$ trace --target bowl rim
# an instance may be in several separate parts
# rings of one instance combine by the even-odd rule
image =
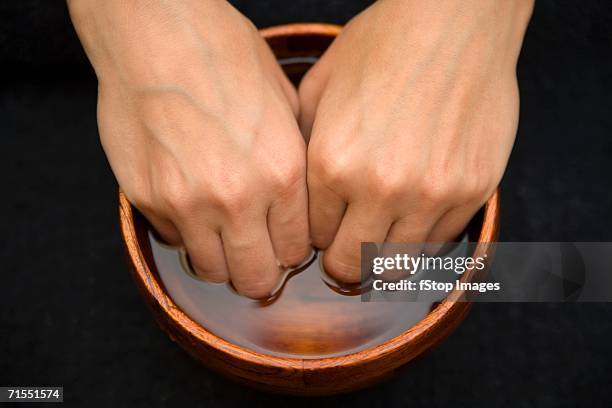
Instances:
[[[140,287],[144,289],[175,326],[186,332],[208,346],[224,354],[253,365],[284,369],[290,368],[298,370],[345,367],[365,364],[406,349],[412,344],[420,344],[421,350],[403,358],[397,358],[392,364],[396,369],[428,348],[423,345],[437,328],[448,333],[455,327],[451,320],[462,319],[470,309],[471,303],[463,301],[444,300],[426,316],[416,324],[399,335],[376,346],[346,355],[317,358],[280,357],[254,351],[230,342],[214,334],[193,320],[178,307],[165,291],[159,278],[150,269],[137,237],[136,226],[137,221],[134,209],[124,193],[119,190],[119,215],[120,227],[124,245],[133,268],[133,275]],[[500,204],[499,193],[497,189],[483,207],[482,225],[473,256],[480,256],[490,252],[490,246],[496,241],[499,227],[499,216]],[[336,36],[341,30],[340,26],[328,24],[310,23],[302,23],[269,27],[260,31],[266,39],[281,37],[307,35]]]

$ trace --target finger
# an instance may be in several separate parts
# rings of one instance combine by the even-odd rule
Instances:
[[[433,226],[439,217],[434,217],[421,214],[416,212],[412,214],[395,221],[391,227],[385,241],[391,243],[424,243],[430,232]]]
[[[346,208],[346,203],[340,196],[324,184],[316,180],[316,177],[309,177],[308,182],[310,231],[313,245],[320,249],[325,249],[330,246],[339,227]]]
[[[383,249],[383,255],[386,257],[391,257],[396,255],[401,252],[413,257],[418,257],[423,250],[426,240],[433,226],[439,217],[436,215],[427,215],[420,212],[416,212],[395,221],[390,228]],[[403,244],[398,246],[392,244]]]
[[[263,212],[260,216],[245,215],[226,224],[222,232],[222,239],[231,281],[237,291],[242,295],[255,299],[265,298],[271,296],[279,283],[280,271],[276,260],[267,226],[266,216]]]
[[[293,266],[298,265],[311,253],[308,219],[308,198],[305,180],[302,180],[297,187],[297,191],[292,194],[286,194],[274,202],[271,206],[268,212],[268,228],[272,244],[276,258],[282,266]]]
[[[383,242],[389,230],[392,220],[382,211],[373,210],[367,204],[349,204],[349,205],[331,245],[324,255],[323,262],[326,272],[338,280],[350,283],[359,282],[361,278],[360,258],[361,254],[361,242]]]
[[[207,281],[220,283],[225,282],[229,279],[229,275],[225,257],[223,245],[219,233],[208,227],[196,228],[192,224],[182,229],[184,241],[184,245],[195,273],[199,277]]]
[[[173,246],[182,246],[182,241],[181,236],[178,230],[172,222],[166,218],[149,213],[150,214],[144,214],[147,219],[159,237],[167,244]]]
[[[453,241],[463,232],[480,207],[479,205],[466,205],[454,208],[443,215],[433,227],[427,239],[430,242],[437,242],[441,243]]]

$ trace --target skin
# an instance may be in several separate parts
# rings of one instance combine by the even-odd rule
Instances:
[[[310,135],[307,172],[311,234],[314,245],[327,250],[323,262],[327,272],[341,281],[356,282],[360,280],[360,242],[450,242],[463,231],[469,221],[496,189],[504,172],[515,138],[518,123],[519,97],[515,70],[523,37],[533,6],[531,1],[380,0],[354,18],[300,85],[301,125],[304,134]]]
[[[230,279],[240,294],[255,298],[270,296],[279,282],[282,266],[297,265],[310,253],[310,244],[326,250],[323,263],[328,273],[344,282],[360,281],[359,246],[361,241],[414,242],[453,240],[497,186],[503,174],[514,141],[518,120],[518,92],[515,71],[523,35],[533,7],[532,0],[438,0],[380,0],[353,19],[304,79],[297,95],[253,25],[225,1],[97,0],[73,0],[68,2],[73,23],[99,80],[98,120],[101,142],[122,190],[168,243],[186,247],[197,275],[217,283]],[[310,138],[307,151],[302,135]]]
[[[101,141],[113,171],[125,195],[147,218],[166,242],[185,247],[196,273],[207,281],[222,282],[230,279],[239,293],[254,298],[268,297],[278,284],[282,270],[279,265],[298,265],[311,251],[308,227],[306,177],[306,147],[297,124],[298,103],[296,91],[284,75],[267,45],[250,22],[225,1],[156,1],[76,0],[68,3],[72,19],[99,81],[98,122]]]

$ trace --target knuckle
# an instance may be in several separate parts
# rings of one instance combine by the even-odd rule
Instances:
[[[421,200],[427,205],[436,206],[442,204],[452,198],[457,187],[455,182],[450,178],[438,175],[434,176],[424,177],[418,185],[417,189],[418,189]]]
[[[283,192],[287,191],[291,191],[302,182],[305,181],[306,175],[306,167],[302,160],[292,160],[287,163],[275,166],[269,172],[272,184],[275,188]]]
[[[195,197],[185,186],[182,182],[178,181],[165,182],[160,188],[159,186],[159,198],[163,206],[168,209],[173,213],[183,214],[191,211],[195,205]]]
[[[218,195],[220,196],[216,198],[217,205],[227,214],[234,215],[238,215],[242,213],[247,210],[250,204],[251,199],[248,193],[244,190],[238,191],[229,191]]]
[[[333,278],[346,283],[357,283],[361,281],[361,269],[358,263],[355,264],[343,261],[333,256],[324,256],[323,263],[326,273],[333,277]]]
[[[372,169],[368,170],[367,174],[369,189],[378,199],[385,201],[392,201],[397,199],[404,195],[409,184],[408,178],[406,177],[405,173],[398,171],[391,171],[385,167],[381,166],[377,166]]]
[[[341,183],[349,178],[352,171],[351,166],[351,160],[346,153],[338,152],[334,153],[328,149],[320,149],[313,154],[309,155],[309,170],[312,175],[327,185],[334,185]]]
[[[300,264],[307,257],[310,252],[310,249],[308,245],[300,244],[290,244],[282,250],[281,254],[279,254],[279,261],[283,267],[292,267]]]
[[[490,175],[481,171],[474,172],[462,183],[461,196],[462,201],[469,202],[473,202],[477,201],[480,202],[486,200],[493,191],[495,187],[495,183]]]
[[[243,178],[235,177],[231,179],[229,178],[222,180],[218,180],[218,183],[209,189],[209,193],[207,197],[210,205],[225,214],[234,215],[238,215],[244,212],[249,206],[252,200],[252,197],[249,191],[247,181]]]

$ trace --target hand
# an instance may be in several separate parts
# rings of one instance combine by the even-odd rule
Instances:
[[[278,282],[280,273],[278,264],[290,266],[300,263],[310,251],[305,173],[306,147],[297,124],[297,94],[283,73],[267,45],[252,24],[225,1],[186,1],[176,2],[75,0],[69,3],[72,18],[99,80],[98,121],[102,144],[119,183],[128,198],[147,218],[168,243],[185,246],[196,273],[206,280],[220,282],[230,279],[240,294],[255,298],[270,296]]]
[[[331,275],[341,280],[355,282],[360,280],[360,242],[439,242],[453,240],[495,190],[504,172],[517,130],[519,100],[515,70],[524,32],[532,9],[531,1],[433,1],[383,0],[377,2],[350,22],[318,63],[311,69],[299,87],[302,132],[310,135],[308,150],[308,179],[311,234],[314,246],[325,249],[324,266]]]

